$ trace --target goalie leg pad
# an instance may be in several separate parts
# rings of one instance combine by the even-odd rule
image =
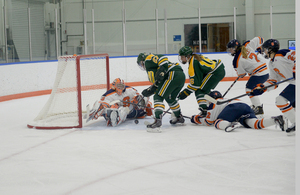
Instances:
[[[109,125],[113,126],[113,127],[118,125],[125,121],[129,112],[129,108],[127,107],[121,107],[118,109],[111,108],[107,109],[107,116],[106,118],[108,127]]]
[[[145,113],[144,109],[134,109],[132,110],[131,110],[129,114],[128,113],[127,118],[145,118],[146,112]]]

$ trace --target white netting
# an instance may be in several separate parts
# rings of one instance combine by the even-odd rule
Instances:
[[[95,101],[100,99],[101,95],[106,91],[107,85],[107,72],[106,65],[107,61],[105,56],[86,56],[63,56],[58,59],[58,67],[55,82],[50,96],[44,107],[39,114],[29,126],[38,127],[45,127],[49,128],[54,127],[73,127],[80,126],[79,119],[82,115],[79,111],[78,107],[80,99],[78,96],[78,82],[80,82],[81,88],[81,102],[82,112],[84,112],[87,104],[93,105]],[[77,71],[76,58],[80,58],[79,64],[80,74]],[[80,78],[76,77],[80,76]]]

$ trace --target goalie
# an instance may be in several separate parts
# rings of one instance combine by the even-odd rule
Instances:
[[[137,90],[129,86],[126,86],[123,79],[116,78],[113,82],[110,90],[103,94],[100,100],[95,102],[91,111],[89,112],[87,122],[91,120],[96,120],[101,116],[105,118],[107,126],[116,126],[123,122],[128,118],[145,118],[145,116],[152,116],[151,102],[147,101],[150,99],[139,94]]]

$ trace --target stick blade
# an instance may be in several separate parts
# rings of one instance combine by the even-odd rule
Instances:
[[[215,104],[217,103],[217,100],[206,94],[205,94],[204,98],[208,101],[209,101]]]

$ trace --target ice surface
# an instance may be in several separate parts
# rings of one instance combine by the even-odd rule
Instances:
[[[147,133],[145,128],[144,121],[153,122],[151,118],[141,119],[138,125],[133,120],[129,120],[117,127],[106,127],[103,119],[81,129],[47,130],[37,130],[27,128],[27,124],[35,118],[49,96],[42,96],[9,101],[0,103],[0,141],[1,145],[0,158],[0,194],[11,195],[19,194],[26,195],[80,194],[139,195],[143,194],[168,195],[215,195],[223,194],[250,195],[295,195],[296,136],[288,136],[277,127],[273,126],[263,130],[258,130],[241,128],[229,133],[210,127],[192,125],[187,119],[184,126],[173,126],[169,125],[170,115],[166,114],[163,120],[162,133]],[[278,89],[265,93],[261,97],[266,117],[280,115],[280,111],[275,105],[275,98],[286,85],[282,84]],[[186,99],[180,102],[183,115],[188,116],[198,113],[196,101],[193,94]],[[225,97],[231,98],[245,93],[245,81],[238,81]],[[221,93],[225,92],[232,82],[222,82],[216,87]],[[147,86],[134,87],[140,91]],[[248,97],[240,98],[250,104]]]

